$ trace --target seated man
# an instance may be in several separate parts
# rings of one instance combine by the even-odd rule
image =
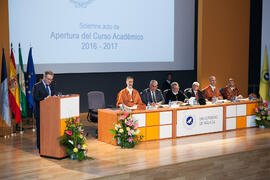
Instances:
[[[119,92],[117,96],[117,99],[116,106],[119,107],[123,104],[126,106],[124,107],[136,107],[137,105],[137,109],[145,109],[145,106],[141,100],[141,98],[137,90],[133,89],[133,86],[134,78],[129,76],[126,79],[126,81],[127,87]]]
[[[185,93],[188,98],[193,97],[195,97],[197,101],[200,105],[205,105],[206,103],[206,102],[205,98],[203,94],[199,89],[200,84],[198,82],[194,82],[192,85],[192,88],[190,88],[186,90],[185,89]]]
[[[173,82],[171,85],[171,89],[167,92],[166,97],[165,103],[168,104],[170,100],[171,101],[180,101],[184,102],[186,98],[187,98],[183,92],[179,90],[179,84],[177,82]]]
[[[167,76],[167,80],[163,82],[165,83],[162,84],[162,90],[161,88],[162,92],[163,92],[168,89],[171,89],[172,78],[172,74],[170,73],[168,73]]]
[[[152,106],[155,105],[159,105],[164,103],[165,102],[163,96],[161,92],[158,88],[158,82],[155,80],[151,80],[149,84],[149,88],[145,89],[142,93],[142,96],[141,96],[143,103],[147,105],[149,102]]]
[[[216,88],[216,78],[215,76],[211,76],[209,79],[210,85],[203,90],[203,93],[205,97],[208,101],[212,101],[212,98],[215,97],[218,99],[223,99],[222,94],[221,96],[220,92],[218,88]]]
[[[224,89],[222,93],[223,97],[226,99],[231,100],[232,96],[237,99],[237,98],[240,99],[244,97],[240,94],[240,92],[236,86],[235,85],[234,79],[230,78],[228,84]]]

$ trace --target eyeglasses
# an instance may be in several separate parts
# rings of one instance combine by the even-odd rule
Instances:
[[[48,78],[46,77],[47,80],[52,81],[54,80],[50,78]]]

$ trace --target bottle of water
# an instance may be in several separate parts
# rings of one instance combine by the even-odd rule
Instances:
[[[212,98],[213,104],[217,104],[216,103],[217,100],[215,96]]]
[[[124,112],[125,110],[124,104],[121,104],[121,111]]]
[[[150,108],[150,102],[148,102],[147,105],[146,109],[149,110]]]
[[[193,101],[193,105],[196,105],[197,103],[196,97]]]
[[[168,104],[170,108],[172,105],[172,103],[170,99],[169,101],[169,104]]]
[[[232,102],[234,102],[234,96],[232,94],[231,101]]]

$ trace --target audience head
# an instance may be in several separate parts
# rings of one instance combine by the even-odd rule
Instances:
[[[234,79],[233,78],[229,78],[228,85],[230,87],[234,87],[235,85]]]
[[[151,80],[149,84],[149,89],[153,92],[155,92],[157,90],[158,86],[158,82],[155,80]]]
[[[177,82],[173,82],[171,85],[171,89],[174,93],[178,93],[179,91],[179,84]]]
[[[48,70],[46,70],[43,74],[43,81],[44,81],[46,85],[50,85],[53,80],[54,76],[54,73],[52,71]]]
[[[134,78],[130,76],[129,75],[126,79],[126,83],[128,88],[130,89],[133,88]]]
[[[194,82],[192,85],[192,88],[194,91],[198,91],[200,84],[198,82]]]
[[[214,76],[210,76],[209,80],[210,84],[210,85],[215,86],[216,84],[216,77]]]
[[[172,81],[172,73],[168,73],[167,75],[167,79],[168,81]]]

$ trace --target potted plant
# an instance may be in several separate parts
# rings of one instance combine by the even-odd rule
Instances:
[[[144,136],[139,135],[138,124],[136,120],[134,120],[128,112],[125,112],[120,118],[118,121],[118,123],[114,124],[114,129],[110,129],[110,132],[114,134],[113,140],[115,139],[117,140],[117,144],[122,148],[133,148],[133,147],[140,142],[143,137]]]

